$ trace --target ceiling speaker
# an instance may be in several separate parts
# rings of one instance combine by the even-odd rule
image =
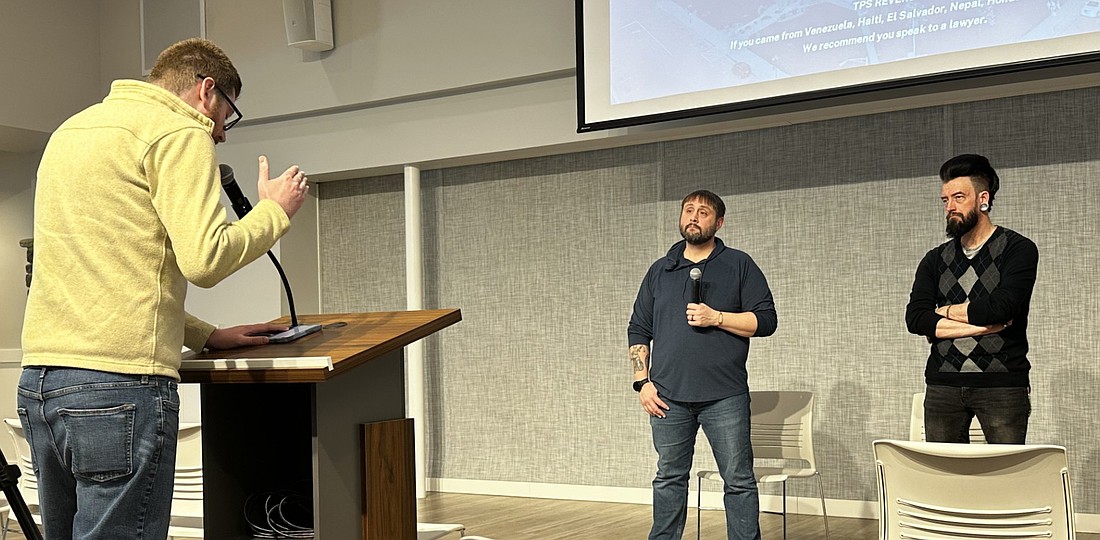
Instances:
[[[310,51],[320,52],[334,49],[331,7],[331,0],[283,0],[284,19],[287,36],[288,45]]]

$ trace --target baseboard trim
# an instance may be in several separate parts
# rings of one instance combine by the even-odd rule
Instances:
[[[439,492],[535,498],[640,504],[651,504],[653,494],[649,488],[635,488],[477,480],[441,478],[428,478],[428,491]],[[878,519],[878,501],[826,499],[826,508],[830,516],[867,519]],[[787,511],[793,514],[822,515],[820,498],[788,496]],[[1075,517],[1077,532],[1095,533],[1100,532],[1100,514],[1089,514],[1077,513]],[[782,508],[782,496],[763,494],[760,497],[761,511],[780,512]],[[721,492],[704,491],[702,501],[703,508],[722,506]],[[689,497],[689,508],[697,507],[693,482]]]
[[[1091,514],[1075,513],[1075,527],[1077,532],[1092,533],[1100,533],[1100,514]]]
[[[0,349],[0,367],[12,367],[19,366],[22,361],[22,349]]]

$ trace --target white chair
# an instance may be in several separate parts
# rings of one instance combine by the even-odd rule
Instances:
[[[925,393],[920,392],[913,395],[911,415],[909,441],[925,441],[924,403]],[[972,444],[984,444],[987,442],[985,438],[984,433],[976,416],[972,421],[969,430],[969,439]]]
[[[817,468],[813,448],[812,420],[814,403],[813,392],[781,391],[752,391],[750,395],[750,424],[753,455],[755,461],[767,460],[765,465],[754,465],[754,473],[758,483],[780,482],[782,486],[782,508],[784,540],[787,536],[787,480],[791,478],[803,478],[816,477],[821,501],[825,532],[825,537],[829,538],[828,520],[824,497],[822,480]],[[697,515],[697,538],[701,537],[701,518],[702,504],[702,480],[722,481],[719,471],[698,471]]]
[[[21,422],[18,418],[5,418],[4,423],[11,438],[17,455],[15,459],[20,469],[19,490],[35,522],[41,526],[42,523],[38,507],[39,501],[37,486],[37,479],[33,467],[30,447],[25,435]]]
[[[873,443],[877,474],[880,510],[880,540],[955,540],[966,538],[997,540],[1039,538],[1075,540],[1074,518],[1067,459],[1064,447],[1044,445],[973,445],[903,441],[879,440]]]
[[[181,423],[179,429],[169,534],[169,538],[203,538],[203,481],[201,423]]]
[[[456,533],[461,537],[465,537],[465,526],[461,524],[446,524],[424,523],[417,523],[417,540],[435,540],[446,536],[452,533]]]

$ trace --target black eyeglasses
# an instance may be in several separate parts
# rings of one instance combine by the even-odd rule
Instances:
[[[214,87],[216,91],[220,93],[229,104],[235,116],[225,122],[223,130],[228,131],[241,120],[243,116],[233,101],[224,90],[223,90],[215,83]],[[200,79],[205,79],[206,75],[198,74],[195,76]]]

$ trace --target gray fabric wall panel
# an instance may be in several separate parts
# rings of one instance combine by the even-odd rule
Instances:
[[[1051,165],[1058,166],[1078,162],[1092,162],[1100,159],[1100,146],[1097,139],[1097,119],[1100,108],[1100,88],[1044,94],[1041,100],[1033,96],[1023,96],[991,101],[961,104],[949,108],[955,149],[961,152],[985,153],[995,163],[1003,163],[1005,167],[1021,167]]]
[[[828,498],[875,500],[871,442],[878,438],[907,438],[912,393],[922,391],[927,342],[906,332],[903,315],[916,265],[927,250],[944,241],[937,166],[957,152],[986,153],[1002,175],[993,221],[1027,235],[1039,244],[1041,261],[1031,315],[1033,411],[1029,442],[1063,444],[1070,450],[1078,512],[1100,513],[1094,485],[1100,478],[1099,424],[1092,410],[1100,375],[1095,356],[1100,297],[1094,283],[1100,192],[1089,180],[1100,172],[1100,90],[1090,89],[907,111],[632,147],[424,172],[426,306],[462,308],[464,321],[428,341],[429,477],[646,488],[651,480],[655,461],[646,420],[630,387],[624,331],[642,274],[676,240],[680,198],[692,189],[708,188],[723,196],[728,208],[721,239],[755,258],[773,287],[780,318],[776,335],[753,341],[749,367],[751,388],[812,390],[817,396],[815,440]],[[323,309],[328,312],[400,309],[404,306],[403,185],[400,176],[320,184]],[[714,468],[705,437],[699,436],[696,468]],[[812,483],[794,484],[792,494],[817,496]]]
[[[806,124],[704,138],[669,142],[662,145],[666,169],[676,173],[665,178],[665,200],[677,200],[698,185],[704,185],[723,196],[736,194],[796,190],[840,184],[879,181],[885,178],[905,178],[928,174],[928,156],[939,157],[944,151],[942,109],[932,108]]]
[[[405,308],[404,201],[402,176],[390,176],[362,181],[325,184],[317,186],[321,193],[319,235],[323,240],[319,246],[321,288],[324,292],[321,310],[331,313],[399,310]],[[340,215],[343,219],[330,219]]]
[[[653,244],[653,210],[620,201],[656,199],[658,168],[639,159],[645,154],[636,149],[611,152],[622,158],[608,160],[607,169],[579,169],[576,155],[445,171],[442,189],[440,303],[463,308],[464,321],[447,332],[443,372],[460,391],[446,397],[440,412],[447,427],[447,438],[439,442],[445,455],[459,458],[433,462],[432,476],[500,480],[613,485],[622,477],[641,482],[645,474],[619,461],[623,445],[646,448],[647,438],[631,425],[631,396],[620,391],[629,374],[624,351],[625,322],[637,285],[634,281],[649,263],[645,247]]]

